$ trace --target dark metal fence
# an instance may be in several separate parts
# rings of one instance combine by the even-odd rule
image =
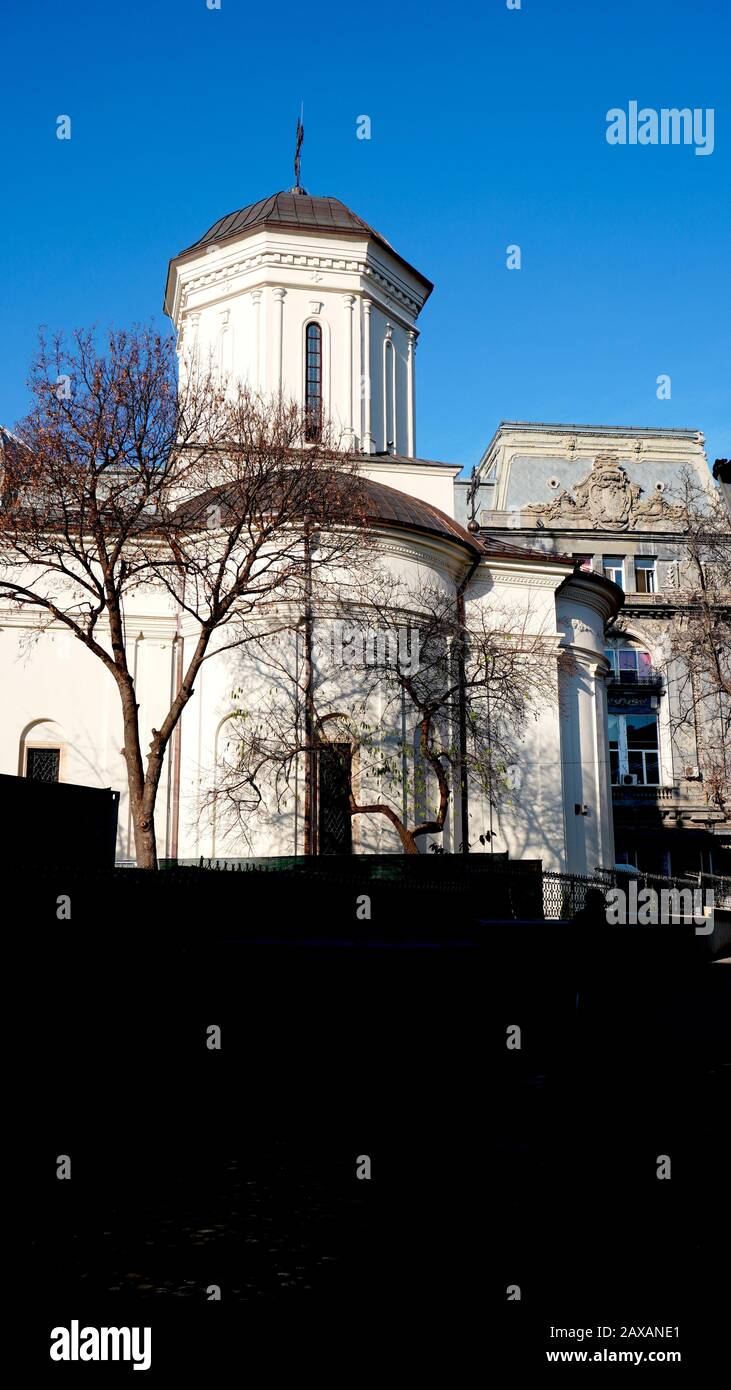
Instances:
[[[609,885],[604,880],[585,876],[543,871],[543,909],[545,920],[570,920],[586,907],[587,892],[592,889],[599,890],[603,897]]]
[[[731,911],[731,879],[699,873],[693,878],[670,877],[641,873],[634,874],[611,870],[597,870],[595,877],[543,871],[543,901],[544,915],[547,920],[570,920],[587,907],[587,892],[598,889],[603,898],[612,888],[620,888],[627,893],[630,883],[635,883],[639,895],[644,889],[653,889],[659,896],[663,892],[688,893],[701,891],[706,902],[708,893],[712,891],[714,908]]]
[[[252,892],[255,883],[279,880],[282,886],[297,885],[297,892],[307,894],[308,883],[316,894],[328,890],[386,891],[388,895],[409,900],[409,894],[454,895],[457,916],[477,914],[479,920],[550,921],[571,921],[580,914],[602,917],[610,889],[620,888],[627,894],[633,882],[638,894],[650,887],[660,896],[663,892],[703,892],[714,891],[714,908],[731,912],[731,880],[703,874],[685,878],[597,869],[592,876],[541,870],[540,861],[513,862],[502,856],[366,856],[354,855],[305,858],[201,859],[192,863],[161,864],[163,881],[191,882],[212,872],[217,876],[244,875],[248,880],[246,892]],[[143,883],[149,881],[145,874],[132,874]]]

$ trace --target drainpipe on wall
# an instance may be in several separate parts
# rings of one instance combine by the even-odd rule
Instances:
[[[179,836],[180,788],[182,717],[182,711],[173,733],[172,748],[172,778],[170,856],[171,860],[178,861]],[[178,614],[176,635],[174,641],[175,652],[174,669],[175,698],[181,689],[183,677],[184,640],[180,628],[180,618]]]
[[[140,631],[135,639],[134,648],[133,671],[133,684],[135,692],[135,698],[139,714],[140,703],[138,691],[138,651],[139,643],[144,640],[144,632]],[[128,791],[128,812],[127,835],[127,856],[128,860],[132,860],[132,846],[133,842],[132,821],[132,799]],[[136,847],[134,857],[136,862]]]
[[[464,593],[482,557],[478,555],[473,558],[469,568],[462,580],[457,591],[457,620],[459,633],[457,654],[459,705],[459,749],[460,785],[461,853],[465,855],[469,853],[468,837],[469,819],[469,802],[468,781],[466,773],[466,756],[467,734],[465,668],[464,653],[465,613]]]

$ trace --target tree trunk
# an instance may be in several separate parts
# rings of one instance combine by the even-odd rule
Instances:
[[[125,671],[116,674],[123,712],[124,744],[123,753],[126,763],[132,823],[137,867],[155,871],[158,867],[157,851],[154,820],[154,789],[144,775],[139,734],[139,712],[133,678]]]

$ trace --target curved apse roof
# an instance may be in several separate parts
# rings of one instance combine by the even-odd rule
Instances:
[[[357,482],[362,490],[364,519],[371,524],[380,524],[433,535],[460,545],[474,557],[513,559],[565,566],[572,563],[570,557],[553,555],[471,533],[457,521],[435,506],[382,483],[361,477]],[[211,489],[179,507],[176,518],[182,525],[198,523],[201,518],[207,516],[211,501],[221,504],[221,494],[215,489]]]
[[[363,478],[362,483],[367,497],[366,512],[367,519],[372,523],[391,524],[409,529],[418,530],[460,543],[474,554],[482,554],[484,550],[482,542],[440,509],[430,504],[384,484]]]
[[[361,477],[357,481],[360,498],[360,514],[366,523],[388,525],[425,532],[459,543],[474,554],[484,554],[483,542],[436,507],[383,484]],[[176,521],[182,525],[196,525],[200,519],[207,516],[212,501],[225,508],[225,491],[212,488],[181,504],[175,514]],[[351,479],[335,474],[334,479],[338,492],[352,484]]]

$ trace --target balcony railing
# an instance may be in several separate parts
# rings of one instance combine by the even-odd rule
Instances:
[[[612,784],[612,795],[614,800],[629,800],[633,801],[640,800],[650,802],[676,800],[679,796],[679,788],[675,786],[665,786],[649,784]]]
[[[654,669],[650,669],[639,673],[631,670],[618,672],[612,670],[607,677],[609,687],[621,688],[624,692],[631,692],[634,688],[642,691],[663,689],[664,677],[661,671]]]

